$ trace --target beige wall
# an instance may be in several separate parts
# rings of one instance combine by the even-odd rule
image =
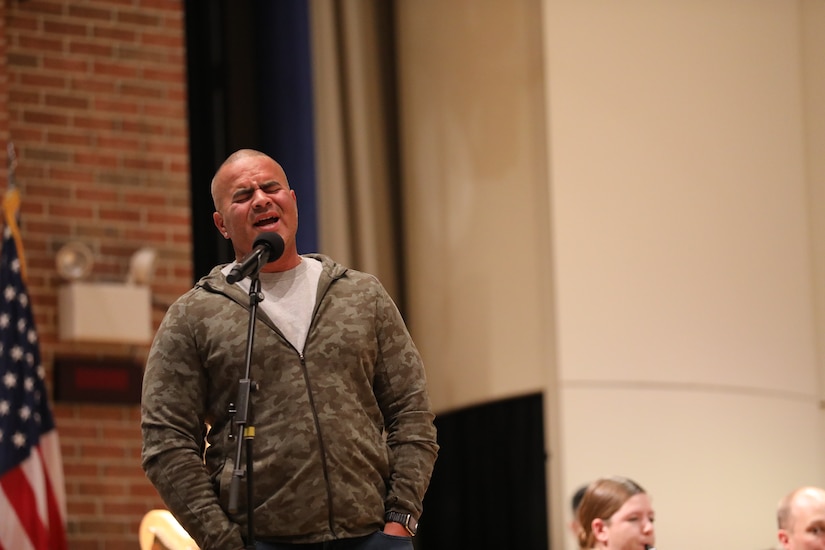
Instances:
[[[816,296],[816,316],[820,398],[825,409],[825,282],[825,209],[825,137],[825,63],[825,2],[818,0],[804,0],[801,5],[803,92],[803,108],[806,134],[805,146],[812,242],[814,292]]]
[[[553,540],[573,546],[560,524],[569,494],[582,482],[617,472],[637,478],[654,495],[660,549],[677,550],[707,547],[763,550],[774,544],[774,504],[783,493],[801,483],[825,484],[825,444],[822,413],[825,282],[823,71],[825,19],[821,2],[726,0],[707,1],[453,0],[418,0],[398,3],[405,175],[417,188],[405,198],[411,238],[412,329],[426,358],[436,406],[444,410],[544,387],[548,400],[547,425],[552,454]]]
[[[547,380],[548,309],[544,301],[548,285],[548,205],[545,164],[542,58],[538,0],[515,2],[460,0],[400,1],[398,19],[404,179],[407,183],[404,199],[405,219],[410,220],[407,235],[408,265],[411,270],[408,315],[417,342],[427,363],[432,400],[440,411],[520,394],[541,391]]]
[[[803,21],[799,4],[792,2],[679,2],[663,4],[548,0],[545,5],[552,202],[555,249],[561,426],[560,459],[566,489],[602,473],[619,472],[634,476],[652,491],[659,513],[659,547],[674,549],[706,547],[766,548],[774,542],[772,513],[778,496],[800,483],[825,484],[820,372],[814,311],[817,279],[813,270],[811,202],[805,141],[812,103],[803,104],[808,79],[801,63]]]

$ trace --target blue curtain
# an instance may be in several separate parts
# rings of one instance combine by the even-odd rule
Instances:
[[[260,0],[256,2],[255,32],[260,60],[258,87],[260,92],[261,140],[262,148],[281,163],[298,197],[300,226],[297,238],[299,253],[316,252],[318,247],[313,101],[308,5],[306,1],[274,2],[270,0]]]
[[[318,251],[318,235],[312,85],[308,3],[304,0],[277,1],[259,0],[241,2],[225,0],[185,0],[186,27],[189,124],[191,160],[190,165],[194,276],[195,280],[206,274],[215,264],[233,260],[231,246],[216,231],[212,222],[213,205],[208,184],[217,168],[229,154],[240,148],[253,148],[266,152],[281,163],[298,197],[300,222],[297,238],[299,253]]]

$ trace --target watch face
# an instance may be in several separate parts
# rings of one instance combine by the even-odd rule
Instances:
[[[418,526],[418,522],[411,514],[396,512],[387,512],[385,520],[389,522],[394,522],[402,524],[407,530],[411,536],[415,536]]]

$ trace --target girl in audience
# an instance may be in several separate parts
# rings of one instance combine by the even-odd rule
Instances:
[[[655,550],[654,513],[649,496],[641,486],[633,480],[623,477],[615,476],[596,480],[589,485],[578,507],[578,519],[581,529],[579,536],[579,547],[584,550]]]

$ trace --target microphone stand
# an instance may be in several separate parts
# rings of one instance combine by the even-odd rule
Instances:
[[[244,475],[244,471],[240,466],[244,441],[246,445],[247,519],[247,550],[255,550],[253,514],[254,510],[253,489],[253,441],[255,433],[255,428],[249,421],[250,413],[249,401],[251,393],[257,389],[257,383],[250,379],[252,351],[253,347],[255,322],[258,303],[262,301],[261,285],[257,269],[250,277],[248,338],[247,343],[244,378],[239,380],[237,403],[237,409],[234,403],[229,403],[229,413],[237,430],[237,435],[230,434],[230,439],[236,438],[237,442],[235,464],[230,486],[229,505],[229,512],[233,514],[238,511],[238,493],[241,479]]]

